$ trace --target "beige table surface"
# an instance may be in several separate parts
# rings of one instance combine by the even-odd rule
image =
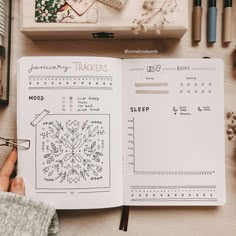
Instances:
[[[221,39],[222,1],[218,1],[219,6],[218,29],[218,40],[216,44],[211,47],[207,46],[205,37],[206,27],[206,1],[204,1],[203,37],[202,42],[198,45],[193,45],[191,41],[191,26],[189,31],[182,40],[178,40],[120,41],[48,41],[34,42],[27,38],[20,32],[19,1],[13,0],[14,4],[13,17],[13,29],[11,70],[12,74],[11,81],[11,88],[10,105],[6,108],[0,108],[0,135],[6,137],[15,137],[16,133],[16,60],[22,56],[51,55],[88,55],[122,57],[200,57],[204,56],[219,57],[223,59],[225,63],[225,111],[236,111],[236,78],[232,66],[232,54],[234,50],[236,38],[236,13],[233,21],[234,25],[233,42],[227,47],[222,47]],[[226,158],[227,202],[225,206],[221,207],[142,207],[131,209],[128,234],[118,230],[121,212],[120,208],[103,210],[71,211],[59,211],[60,222],[61,226],[61,235],[66,236],[75,236],[80,235],[87,236],[91,235],[102,236],[125,235],[172,235],[181,236],[185,235],[189,236],[214,235],[236,235],[236,146],[235,142],[229,142],[226,138]],[[150,55],[137,55],[133,54],[129,55],[124,54],[124,49],[157,49],[160,54]],[[0,148],[0,165],[1,165],[9,149],[7,148]],[[191,5],[189,15],[191,18]],[[236,1],[232,0],[235,4],[236,11]]]

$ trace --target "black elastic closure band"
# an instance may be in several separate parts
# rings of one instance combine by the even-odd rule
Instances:
[[[123,206],[122,210],[122,214],[120,223],[119,230],[123,230],[123,231],[127,232],[128,228],[129,213],[130,207],[128,206]]]

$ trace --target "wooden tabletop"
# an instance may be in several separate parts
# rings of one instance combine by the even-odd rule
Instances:
[[[197,45],[193,44],[191,40],[191,23],[192,5],[189,10],[190,28],[182,40],[150,40],[146,41],[140,40],[112,41],[95,41],[91,40],[79,41],[32,41],[20,32],[20,22],[19,1],[13,1],[13,17],[12,21],[13,25],[11,72],[11,86],[10,103],[8,107],[4,108],[0,108],[0,124],[1,136],[6,137],[16,137],[16,60],[22,56],[70,55],[109,56],[125,58],[148,57],[162,57],[181,58],[192,57],[196,58],[206,56],[218,58],[222,58],[225,63],[225,112],[230,111],[236,111],[236,74],[233,68],[233,54],[235,46],[236,36],[236,24],[234,25],[233,40],[231,44],[227,46],[222,45],[221,41],[222,23],[222,5],[219,4],[224,1],[219,1],[218,24],[218,34],[217,43],[212,46],[208,46],[206,42],[206,1],[204,1],[203,22],[203,37],[201,42]],[[235,235],[236,229],[236,148],[235,141],[229,142],[226,137],[226,159],[227,203],[222,207],[135,207],[131,208],[128,233],[126,235],[152,236],[157,235],[183,236],[216,235]],[[86,236],[93,235],[100,236],[123,235],[124,233],[118,229],[121,213],[121,208],[115,209],[76,211],[59,211],[59,215],[61,228],[61,235],[66,236],[74,236],[81,235]],[[138,49],[158,50],[160,54],[124,54],[125,49],[133,50]],[[10,148],[0,148],[0,166],[7,155]],[[236,23],[236,15],[235,13],[233,23]]]

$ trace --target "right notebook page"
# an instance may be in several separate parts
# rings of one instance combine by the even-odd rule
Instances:
[[[224,70],[223,61],[216,59],[129,59],[123,61],[124,107],[124,205],[221,205],[225,203],[225,167],[224,134]]]

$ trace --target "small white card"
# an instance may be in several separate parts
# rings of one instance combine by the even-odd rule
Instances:
[[[66,1],[80,16],[87,12],[90,7],[97,1],[95,0],[66,0]]]

